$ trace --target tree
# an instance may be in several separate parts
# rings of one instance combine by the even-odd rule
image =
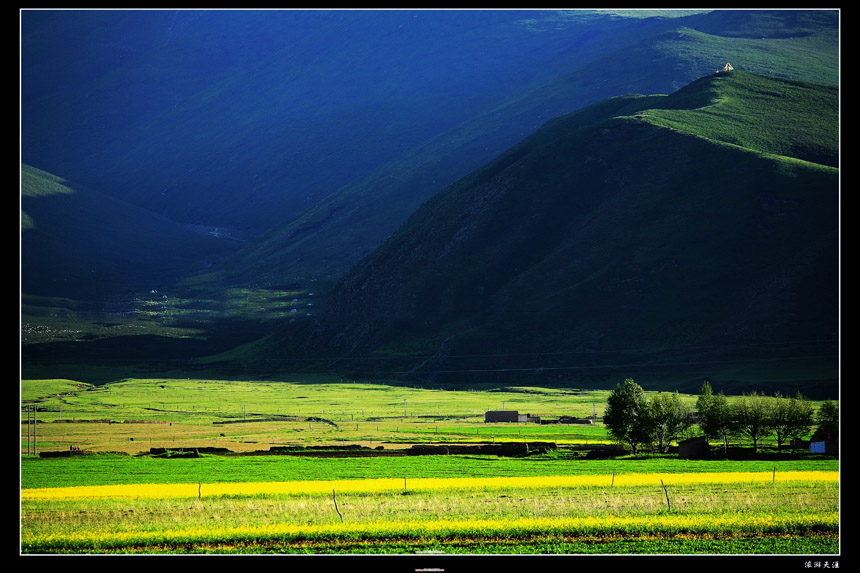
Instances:
[[[784,398],[778,392],[770,403],[770,421],[772,428],[776,435],[778,451],[781,451],[782,445],[793,438],[798,438],[808,432],[814,421],[814,407],[799,393],[793,398]]]
[[[839,418],[839,412],[838,403],[834,403],[830,401],[825,401],[818,410],[817,414],[817,418],[820,428],[834,436],[838,434]]]
[[[640,445],[649,441],[651,435],[648,403],[643,389],[631,379],[628,378],[611,392],[607,400],[607,407],[604,413],[604,423],[612,436],[617,440],[630,446],[632,452],[636,454]]]
[[[830,401],[826,401],[820,407],[816,414],[819,429],[832,439],[838,442],[839,428],[839,409],[838,404]]]
[[[728,449],[728,437],[734,430],[732,411],[725,396],[721,391],[718,395],[713,394],[710,384],[706,381],[702,386],[701,393],[697,401],[697,408],[700,428],[707,438],[718,437],[723,441],[724,451]]]
[[[681,401],[680,396],[676,393],[658,393],[649,402],[650,424],[654,440],[658,447],[658,451],[665,453],[668,449],[670,443],[675,440],[692,425],[691,418],[691,412],[689,406]]]
[[[700,390],[700,394],[697,399],[696,406],[700,421],[710,408],[713,402],[713,392],[709,382],[705,380]]]
[[[750,438],[753,442],[753,450],[757,451],[759,441],[772,432],[769,401],[767,396],[752,392],[733,402],[731,406],[732,417],[737,432]]]

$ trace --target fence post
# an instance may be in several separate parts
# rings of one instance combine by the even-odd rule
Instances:
[[[666,498],[667,504],[669,511],[671,511],[671,505],[669,499],[668,493],[665,485],[662,479],[661,480],[661,484],[663,487]]]
[[[334,488],[333,490],[333,495],[334,505],[337,512],[340,518],[341,522],[343,522],[343,516],[338,507],[336,496],[336,492]]]

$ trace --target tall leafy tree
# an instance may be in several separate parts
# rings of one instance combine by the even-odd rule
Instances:
[[[692,425],[691,411],[688,405],[683,402],[677,393],[661,393],[656,394],[649,402],[650,420],[653,438],[659,452],[666,452],[671,442],[675,440]]]
[[[732,412],[725,395],[721,392],[714,395],[710,383],[706,381],[702,387],[700,395],[697,400],[697,409],[699,420],[699,427],[707,438],[721,438],[725,451],[728,447],[728,436],[733,433],[734,428]]]
[[[814,407],[799,393],[794,397],[786,398],[777,393],[769,405],[770,411],[771,425],[777,440],[777,447],[780,451],[783,444],[794,438],[798,438],[802,435],[807,434],[814,423]]]
[[[710,409],[713,399],[713,391],[709,382],[705,381],[702,385],[696,404],[696,408],[701,420],[702,415]]]
[[[604,413],[604,423],[612,437],[621,442],[629,445],[635,455],[638,451],[640,445],[650,443],[651,433],[651,423],[648,402],[644,390],[633,379],[627,378],[623,384],[618,384],[608,397],[606,409]]]
[[[753,392],[746,394],[731,404],[732,415],[737,433],[749,437],[753,443],[753,450],[757,451],[759,443],[762,439],[771,433],[773,429],[770,412],[771,413],[770,400],[767,396]]]
[[[816,413],[816,417],[819,429],[823,431],[829,435],[831,439],[838,440],[839,430],[839,407],[837,402],[825,401],[821,406]]]

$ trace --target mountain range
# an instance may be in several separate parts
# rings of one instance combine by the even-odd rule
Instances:
[[[292,218],[270,229],[232,259],[225,274],[231,277],[255,276],[274,284],[289,278],[301,284],[314,280],[329,285],[396,230],[416,208],[441,189],[459,179],[530,134],[549,119],[614,96],[630,93],[670,93],[724,65],[726,59],[742,62],[745,71],[830,85],[838,83],[838,62],[835,31],[838,24],[833,12],[719,12],[636,20],[616,26],[611,16],[585,26],[591,43],[608,35],[597,54],[584,53],[566,70],[542,84],[528,89],[401,154],[398,158],[340,188]],[[274,277],[268,269],[279,269]]]
[[[738,387],[752,380],[799,387],[833,385],[838,316],[838,144],[839,12],[835,10],[598,11],[521,10],[37,11],[21,12],[21,230],[23,322],[84,300],[94,307],[162,285],[231,303],[234,289],[312,289],[321,305],[313,320],[260,325],[234,338],[229,356],[265,370],[306,368],[457,384],[485,381],[606,382],[629,364],[654,374],[651,383],[699,380],[716,363],[715,375]],[[206,343],[179,336],[153,346],[178,357],[206,355]],[[210,336],[213,365],[231,348],[229,328]],[[122,353],[134,337],[86,357]],[[44,357],[58,349],[51,343],[24,346]],[[716,73],[729,60],[738,71]]]

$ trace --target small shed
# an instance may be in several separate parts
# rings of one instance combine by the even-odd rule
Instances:
[[[837,456],[838,448],[836,442],[829,433],[819,428],[811,437],[809,444],[809,453],[818,453]]]
[[[494,422],[508,422],[541,423],[541,418],[538,416],[533,416],[528,413],[522,414],[517,411],[502,410],[500,411],[485,411],[485,423]]]
[[[513,411],[503,410],[501,411],[489,411],[485,412],[485,423],[496,422],[515,422],[524,421],[526,420],[521,420],[518,411]]]
[[[678,455],[679,459],[701,459],[707,457],[710,453],[710,447],[706,437],[702,436],[699,436],[679,442],[678,447]]]

